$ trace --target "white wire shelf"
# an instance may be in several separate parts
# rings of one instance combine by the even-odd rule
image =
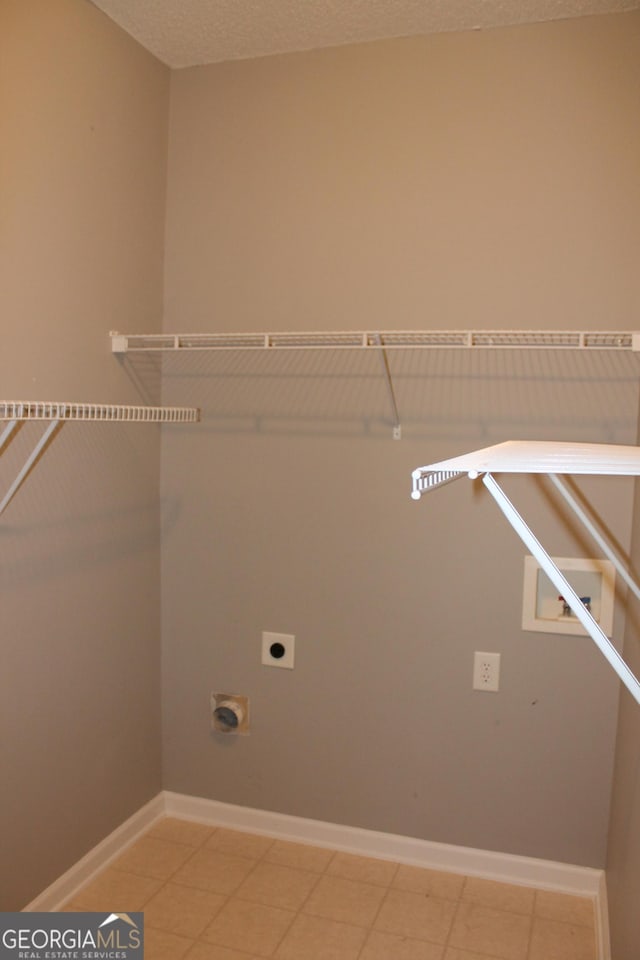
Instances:
[[[461,331],[362,331],[238,333],[152,334],[124,334],[111,331],[112,351],[118,354],[138,352],[165,351],[264,350],[363,349],[528,349],[640,351],[640,332],[552,331],[465,330]]]
[[[157,423],[195,422],[199,420],[200,413],[197,408],[172,407],[133,406],[108,404],[26,401],[0,401],[0,420],[19,421],[33,420],[44,421],[134,422]]]
[[[0,436],[0,453],[8,442],[20,423],[27,421],[46,422],[48,423],[17,475],[0,502],[0,515],[15,495],[56,431],[67,421],[100,422],[178,423],[198,422],[200,415],[199,408],[135,406],[106,404],[39,401],[0,401],[0,422],[5,422],[6,426]]]
[[[628,331],[479,330],[453,331],[423,330],[395,331],[346,331],[161,334],[124,334],[114,331],[110,332],[112,351],[116,355],[162,352],[185,353],[210,351],[341,351],[350,350],[371,351],[379,356],[389,399],[393,421],[393,439],[401,439],[402,431],[389,357],[389,350],[529,350],[634,352],[640,352],[640,332]]]
[[[417,468],[412,473],[413,486],[412,497],[417,500],[425,493],[466,475],[473,480],[481,476],[483,483],[514,530],[558,591],[635,700],[640,704],[640,682],[566,578],[494,478],[493,473],[532,474],[546,474],[585,528],[612,563],[636,597],[640,600],[640,587],[602,529],[584,509],[562,477],[567,474],[590,475],[640,476],[640,446],[534,441],[509,441],[463,455]]]

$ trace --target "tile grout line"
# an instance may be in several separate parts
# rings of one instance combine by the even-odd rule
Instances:
[[[208,842],[218,830],[218,828],[213,828],[210,834],[204,837],[199,844],[195,845],[182,844],[182,846],[192,846],[192,853],[171,875],[162,882],[162,886],[143,900],[141,906],[142,911],[144,914],[144,907],[148,905],[152,899],[160,893],[171,882],[176,882],[173,879],[180,869],[193,859],[197,853],[201,851]],[[225,898],[213,918],[212,916],[208,922],[212,921],[216,915],[220,912],[230,899],[230,896],[225,894],[219,894]],[[202,888],[192,887],[183,883],[179,883],[175,884],[188,890],[193,889],[198,890]],[[150,827],[147,831],[140,839],[146,837],[153,836],[153,827]],[[199,941],[200,936],[193,938],[189,938],[194,940],[193,947]],[[162,932],[168,932],[161,928],[153,927],[149,928],[159,930]],[[169,843],[177,841],[164,841]],[[155,839],[166,839],[157,837]],[[189,947],[189,952],[193,948]]]
[[[535,890],[534,895],[532,911],[529,928],[529,934],[528,938],[526,960],[530,960],[533,943],[533,931],[536,912],[537,900],[539,891]]]
[[[530,956],[532,947],[533,928],[536,915],[536,908],[537,896],[541,891],[531,888],[534,895],[531,911],[526,913],[494,905],[484,904],[480,901],[476,901],[472,899],[466,900],[464,896],[468,882],[471,878],[465,876],[463,885],[457,907],[445,946],[445,952],[449,947],[456,949],[450,942],[458,912],[465,903],[476,906],[513,916],[523,917],[527,917],[529,921],[528,928],[526,948],[526,956],[522,960],[531,960]]]
[[[142,905],[143,909],[151,900],[155,896],[171,882],[176,873],[187,863],[192,859],[195,855],[205,844],[210,837],[205,837],[200,844],[192,848],[192,852],[188,858],[178,867],[173,872],[170,876],[164,880],[161,887],[151,895],[144,899]],[[142,838],[152,836],[153,827],[150,827]],[[211,836],[216,832],[215,827]],[[194,938],[194,944],[198,939]],[[183,884],[178,884],[181,886],[187,886]],[[160,928],[151,928],[155,930]],[[144,914],[144,909],[141,910]]]
[[[252,875],[262,863],[267,862],[265,859],[269,851],[277,844],[277,838],[272,838],[271,843],[267,846],[259,857],[252,858],[244,857],[253,861],[253,865],[245,877],[241,880],[233,891],[227,895],[226,899],[210,922],[212,923],[220,914],[225,907],[234,899],[247,903],[255,902],[238,897],[238,891],[244,882],[249,879]],[[271,954],[271,958],[274,958],[276,953],[290,930],[297,916],[297,912],[291,911],[293,916],[282,936],[279,940]],[[202,940],[200,936],[195,939],[194,947],[200,942],[207,944],[210,941]],[[227,830],[227,832],[242,833],[246,831]],[[214,828],[214,833],[221,829],[227,828]],[[251,836],[260,836],[255,834],[247,834]],[[233,855],[241,857],[237,852]],[[210,924],[206,924],[205,931],[206,930]],[[251,955],[246,954],[248,959]]]
[[[278,841],[275,837],[258,857],[250,857],[239,853],[229,854],[249,861],[253,864],[250,870],[233,891],[227,894],[220,894],[225,899],[209,922],[213,922],[232,899],[251,904],[260,901],[245,900],[238,892],[243,883],[255,872],[260,864],[269,862],[266,857]],[[273,957],[282,944],[303,907],[327,872],[337,852],[334,852],[321,871],[302,870],[302,872],[310,874],[317,874],[314,884],[300,906],[295,910],[289,910],[292,914],[292,919],[274,949]],[[223,830],[226,828],[213,828],[211,835],[202,840],[200,844],[193,849],[193,853],[164,881],[162,886],[148,897],[144,902],[145,905],[164,888],[168,883],[172,881],[175,874],[193,858],[195,854],[202,850],[219,829]],[[194,944],[189,948],[190,952],[198,942],[209,943],[202,940],[202,933],[193,938]],[[177,884],[186,889],[202,889],[182,883]],[[288,866],[287,869],[297,870],[302,868]],[[247,833],[244,831],[227,831],[237,833]],[[219,853],[225,853],[221,849]],[[277,863],[272,865],[278,867]]]
[[[390,893],[394,881],[400,869],[400,863],[396,863],[392,877],[386,887],[385,894],[381,899],[380,903],[370,924],[366,929],[365,937],[355,959],[359,960],[362,956],[373,931],[374,933],[375,924]]]
[[[289,910],[292,914],[292,919],[276,945],[270,957],[275,958],[277,953],[285,940],[297,918],[301,915],[304,906],[310,898],[323,877],[327,872],[331,863],[335,857],[336,853],[334,852],[327,862],[324,868],[320,871],[303,870],[303,868],[287,866],[286,869],[297,870],[310,874],[317,873],[316,879],[309,892],[300,905],[296,910]],[[240,883],[234,892],[228,896],[227,902],[236,897],[240,902],[251,903],[255,903],[258,901],[246,900],[238,895],[238,891],[242,885],[253,873],[261,863],[270,863],[266,858],[268,853],[279,841],[275,837],[262,854],[256,861],[254,866]],[[282,866],[273,862],[273,866]],[[217,913],[221,912],[222,908]]]
[[[304,905],[308,900],[324,875],[333,859],[333,855],[328,861],[323,871],[319,873],[315,882],[312,886],[309,892],[302,902],[302,903],[293,914],[291,921],[282,935],[271,954],[272,960],[276,959],[277,954],[301,912]],[[266,850],[264,856],[278,841],[274,839],[273,843]],[[290,867],[288,869],[297,869]]]
[[[449,948],[451,939],[455,925],[455,923],[463,902],[464,892],[469,878],[466,876],[463,877],[463,883],[458,897],[456,903],[456,908],[453,914],[449,930],[443,946],[443,950],[442,957],[444,958]]]

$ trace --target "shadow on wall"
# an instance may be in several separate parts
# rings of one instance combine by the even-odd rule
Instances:
[[[18,586],[44,581],[62,582],[69,573],[100,569],[139,554],[158,550],[160,538],[160,516],[165,530],[173,528],[179,512],[177,500],[169,498],[160,501],[158,493],[157,458],[151,456],[151,448],[157,447],[159,426],[154,424],[69,423],[55,433],[0,517],[0,592],[7,592]],[[14,480],[41,433],[42,424],[23,424],[2,452],[0,459],[0,499]]]

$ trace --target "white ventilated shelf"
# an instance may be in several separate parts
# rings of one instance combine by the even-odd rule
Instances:
[[[574,331],[541,331],[475,330],[457,331],[408,331],[267,332],[259,333],[135,334],[111,333],[112,349],[116,354],[156,351],[181,351],[319,349],[470,349],[536,349],[640,351],[640,333],[629,331],[614,332]]]
[[[175,423],[180,422],[195,422],[199,420],[199,412],[198,408],[172,407],[134,406],[88,403],[24,401],[0,402],[0,420],[19,421],[33,420],[46,421],[131,422]]]
[[[620,445],[537,441],[510,441],[416,468],[412,474],[412,497],[417,500],[422,494],[466,475],[473,480],[480,477],[509,523],[570,607],[573,614],[580,622],[636,701],[640,704],[640,683],[573,588],[494,478],[493,473],[546,474],[588,532],[603,551],[638,599],[640,599],[640,587],[602,530],[595,523],[563,479],[563,475],[640,476],[640,447]]]
[[[56,430],[67,421],[99,422],[180,423],[197,422],[201,412],[196,408],[137,406],[66,402],[34,401],[0,401],[0,420],[7,423],[0,437],[0,453],[7,443],[19,424],[27,421],[48,422],[46,427],[11,485],[0,502],[0,515],[15,495]]]
[[[186,353],[200,351],[364,350],[376,352],[380,358],[393,418],[393,438],[401,439],[401,423],[388,356],[390,350],[494,350],[498,349],[523,350],[608,351],[640,351],[640,332],[626,331],[611,332],[579,331],[466,330],[462,331],[423,330],[395,331],[346,331],[162,334],[125,334],[111,331],[112,353],[120,355],[153,352],[169,352]]]

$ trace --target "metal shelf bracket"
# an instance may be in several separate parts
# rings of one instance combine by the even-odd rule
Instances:
[[[601,652],[636,701],[640,704],[640,682],[633,673],[588,609],[529,527],[491,474],[487,473],[482,477],[483,483],[512,527],[567,603]],[[616,557],[615,567],[622,571]]]
[[[26,478],[32,467],[49,441],[52,435],[58,427],[61,422],[54,418],[47,426],[11,485],[0,502],[0,516],[2,514]],[[0,452],[9,439],[16,427],[18,422],[17,419],[9,422],[7,429],[4,431],[0,440]]]

